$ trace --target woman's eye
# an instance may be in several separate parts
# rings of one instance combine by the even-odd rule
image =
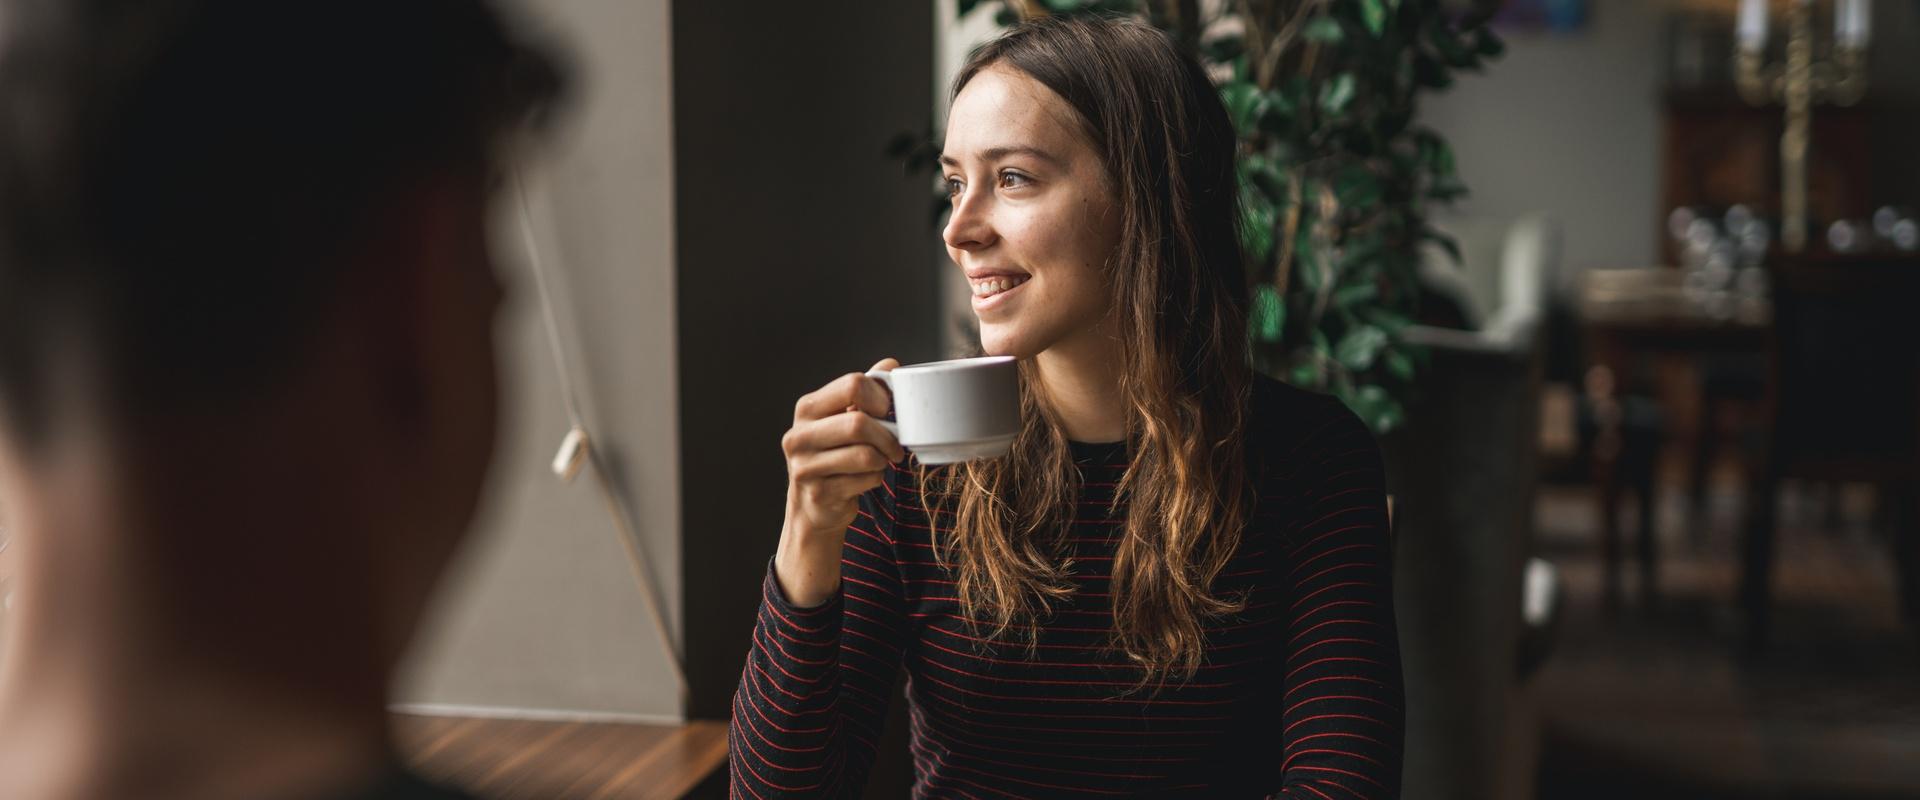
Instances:
[[[944,180],[946,195],[949,199],[957,197],[964,189],[964,185],[958,178],[948,178]]]
[[[1001,184],[1002,188],[1016,188],[1027,184],[1031,182],[1031,178],[1020,173],[1008,171],[1001,173]]]

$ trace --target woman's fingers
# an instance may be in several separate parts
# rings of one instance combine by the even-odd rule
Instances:
[[[889,394],[879,382],[860,373],[848,373],[796,402],[794,423],[781,440],[789,474],[789,507],[786,531],[798,524],[801,537],[838,536],[855,515],[859,496],[881,484],[889,464],[907,456],[894,435],[875,417],[884,415],[892,403]],[[898,362],[885,358],[875,368],[889,369]]]
[[[904,459],[906,454],[892,433],[865,411],[842,411],[828,418],[798,422],[783,436],[782,447],[790,460],[805,453],[831,450],[852,445],[866,445],[892,462]]]
[[[823,481],[840,476],[883,472],[890,461],[882,452],[867,444],[856,444],[827,450],[811,452],[789,459],[791,478],[800,482]]]
[[[884,472],[876,471],[867,473],[841,474],[806,485],[803,491],[812,492],[814,496],[806,499],[816,505],[828,508],[840,508],[849,509],[857,505],[858,497],[883,483]]]
[[[855,407],[874,417],[884,417],[891,409],[891,398],[886,389],[875,380],[862,373],[846,373],[823,387],[800,398],[796,404],[794,422],[817,420],[843,412],[849,407]],[[883,364],[894,360],[886,359]]]

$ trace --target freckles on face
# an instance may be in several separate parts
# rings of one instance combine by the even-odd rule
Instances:
[[[1004,67],[989,67],[972,78],[954,100],[941,161],[954,209],[943,237],[955,265],[965,272],[973,289],[973,309],[979,321],[983,348],[988,354],[1030,357],[1093,335],[1109,309],[1111,288],[1104,272],[1119,239],[1118,214],[1106,168],[1087,135],[1079,116],[1064,99],[1023,73]]]

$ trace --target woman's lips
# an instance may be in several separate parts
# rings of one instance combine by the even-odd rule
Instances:
[[[972,306],[977,315],[996,309],[1008,302],[1008,298],[1017,293],[1031,280],[1030,276],[1004,276],[972,282],[973,290]]]

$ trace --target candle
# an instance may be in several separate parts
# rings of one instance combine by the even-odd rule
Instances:
[[[1840,0],[1836,5],[1835,18],[1835,40],[1842,47],[1858,50],[1867,47],[1870,33],[1870,10],[1867,0]]]
[[[1739,47],[1744,50],[1757,51],[1764,49],[1767,35],[1767,0],[1742,0],[1739,11],[1737,31]]]

